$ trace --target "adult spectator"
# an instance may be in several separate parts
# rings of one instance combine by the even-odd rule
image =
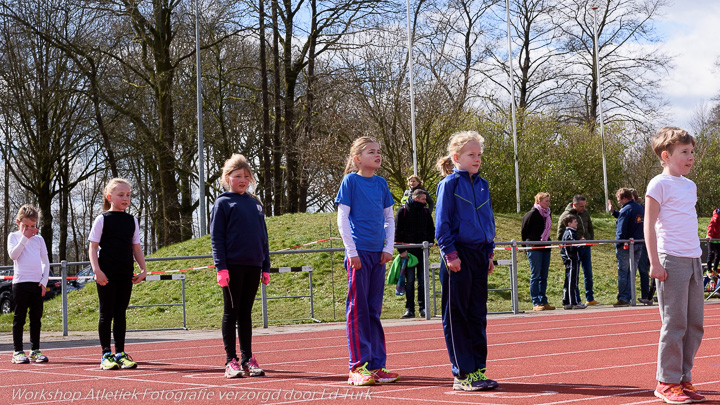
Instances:
[[[430,194],[424,187],[422,179],[416,175],[411,175],[407,178],[407,182],[408,188],[404,192],[403,196],[401,199],[401,204],[405,204],[408,200],[412,199],[412,195],[414,191],[419,189],[423,191],[426,197],[426,202],[429,210],[432,211],[434,207],[434,202]]]
[[[414,248],[406,249],[399,243],[421,243],[427,240],[431,245],[434,241],[435,229],[431,213],[426,206],[426,191],[417,188],[412,194],[408,202],[399,209],[396,215],[396,230],[395,237],[396,247],[401,257],[405,258],[409,252],[418,259],[418,265],[406,269],[406,311],[401,318],[415,318],[415,280],[417,280],[418,288],[418,294],[417,298],[420,317],[425,318],[424,271],[425,267],[423,251],[421,248]]]
[[[637,298],[638,302],[648,305],[653,305],[653,298],[650,292],[650,283],[652,282],[649,276],[650,264],[647,249],[644,243],[640,243],[642,246],[642,251],[641,256],[637,264],[637,269],[640,276],[641,290],[641,297]],[[636,189],[633,188],[629,188],[632,194],[633,200],[642,206],[644,211],[644,205]],[[611,214],[617,219],[619,215],[619,211],[614,210],[612,203],[608,200],[608,208]]]
[[[579,240],[594,240],[594,230],[590,214],[586,207],[587,202],[585,196],[581,195],[575,195],[572,202],[567,205],[564,212],[561,215],[558,224],[557,240],[561,240],[566,227],[563,220],[569,215],[573,215],[578,218],[577,233]],[[590,246],[579,246],[578,251],[580,258],[580,263],[583,270],[586,301],[584,305],[593,306],[602,304],[594,299],[591,248]],[[575,301],[581,303],[579,295]]]
[[[531,269],[530,286],[530,292],[534,311],[553,310],[556,308],[549,304],[547,298],[546,293],[551,253],[550,249],[537,245],[533,245],[526,251]],[[523,216],[521,230],[521,237],[523,241],[549,241],[552,222],[550,208],[550,194],[545,192],[541,192],[535,195],[535,203],[532,209]]]
[[[632,298],[632,289],[635,288],[633,276],[636,270],[642,254],[643,245],[635,242],[632,253],[629,249],[629,244],[623,243],[616,243],[616,255],[618,263],[618,289],[617,302],[612,306],[619,307],[629,306]],[[616,239],[621,240],[633,238],[639,240],[644,238],[643,230],[644,207],[637,203],[633,198],[631,189],[625,188],[621,188],[616,193],[618,204],[622,207],[619,213],[616,228]],[[629,259],[631,252],[634,256],[634,268],[631,268]]]

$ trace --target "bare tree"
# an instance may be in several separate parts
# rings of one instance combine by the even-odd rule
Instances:
[[[562,78],[564,69],[562,61],[563,53],[557,46],[561,32],[552,18],[558,2],[549,0],[511,0],[510,5],[510,18],[512,30],[512,48],[517,53],[513,83],[516,87],[516,102],[522,119],[523,114],[544,111],[551,111],[562,100]],[[496,35],[497,45],[488,48],[491,62],[480,71],[499,88],[503,88],[506,94],[510,94],[506,35],[505,30],[497,30]],[[502,26],[506,18],[505,5],[501,4],[497,9],[496,26]],[[507,110],[506,106],[495,101],[496,106],[503,110]]]
[[[322,54],[338,45],[341,39],[357,29],[361,20],[380,12],[383,2],[370,0],[342,0],[338,2],[330,3],[311,0],[307,3],[309,10],[305,10],[305,0],[300,0],[294,3],[290,0],[284,0],[276,3],[279,18],[284,34],[278,37],[282,50],[281,60],[284,80],[283,125],[287,187],[286,212],[298,212],[300,208],[300,181],[303,165],[299,158],[301,145],[298,144],[297,115],[296,106],[298,79],[308,63],[312,48],[314,57],[318,57]],[[309,15],[309,26],[304,24],[300,16],[301,11],[307,11]],[[305,42],[298,44],[295,40],[299,32],[307,38]]]
[[[56,195],[70,192],[75,186],[93,173],[96,166],[86,161],[81,165],[79,159],[93,155],[95,143],[89,123],[89,106],[85,98],[77,95],[85,85],[82,75],[78,74],[71,60],[62,52],[51,46],[38,35],[12,20],[5,19],[5,27],[0,38],[0,77],[7,88],[8,102],[3,119],[8,128],[9,142],[0,145],[9,163],[8,168],[19,185],[36,197],[38,205],[43,215],[41,234],[46,242],[49,252],[53,251],[53,218],[52,201]],[[57,6],[49,2],[24,3],[22,8],[15,8],[28,21],[33,21],[38,31],[47,31],[60,26],[71,31],[69,15],[64,13],[51,14],[53,18],[47,18],[49,10]],[[67,227],[60,227],[60,244],[66,243]],[[65,247],[61,246],[61,254],[65,253]],[[67,215],[67,211],[61,210],[61,215]]]
[[[597,3],[598,10],[593,12],[586,0],[563,0],[557,10],[556,17],[563,34],[562,49],[568,52],[564,62],[568,66],[564,87],[567,100],[565,118],[587,124],[592,131],[598,121],[599,94],[597,84],[594,44],[595,18],[596,14],[600,71],[602,87],[603,107],[609,121],[623,122],[641,127],[647,122],[659,117],[665,104],[660,95],[660,80],[669,68],[672,59],[661,50],[653,23],[667,4],[667,0],[604,0]]]

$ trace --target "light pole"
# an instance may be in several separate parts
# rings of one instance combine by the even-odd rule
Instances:
[[[508,43],[508,48],[509,80],[509,84],[511,91],[511,106],[512,124],[514,153],[514,162],[516,193],[516,212],[520,214],[520,198],[519,177],[518,148],[516,122],[515,92],[514,85],[514,80],[512,58],[511,28],[509,8],[509,0],[506,0],[507,39]]]
[[[406,0],[407,28],[408,52],[409,82],[410,100],[411,130],[413,149],[413,174],[417,176],[418,175],[417,166],[417,147],[416,142],[415,119],[414,92],[413,61],[413,41],[410,20],[410,0]]]
[[[603,174],[605,199],[603,203],[607,213],[609,213],[609,209],[607,205],[608,197],[608,192],[607,169],[605,147],[604,126],[604,122],[602,102],[602,92],[600,71],[599,62],[599,52],[597,26],[597,16],[598,6],[594,6],[591,8],[594,12],[594,28],[593,32],[594,36],[594,45],[595,61],[598,96],[598,107],[600,118],[600,128],[602,148],[602,152]]]
[[[196,72],[197,80],[196,84],[197,90],[197,119],[198,141],[198,166],[199,202],[199,210],[200,236],[204,236],[206,232],[205,203],[205,185],[204,162],[204,148],[202,110],[201,79],[201,66],[199,34],[199,25],[198,0],[195,0],[195,19],[196,53]]]

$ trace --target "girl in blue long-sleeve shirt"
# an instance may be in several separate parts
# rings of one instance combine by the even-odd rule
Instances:
[[[229,378],[265,375],[252,353],[252,325],[251,312],[260,281],[268,285],[270,264],[268,237],[263,206],[247,189],[256,183],[251,168],[245,157],[235,153],[224,165],[221,183],[228,191],[220,195],[215,202],[210,219],[210,229],[213,257],[217,271],[217,282],[223,289],[224,309],[221,328],[226,355],[225,377]],[[236,353],[235,332],[236,323],[239,340],[241,355],[239,360]]]
[[[348,293],[346,303],[348,348],[349,352],[349,372],[348,383],[352,385],[371,385],[377,383],[390,383],[399,380],[399,374],[386,370],[386,353],[384,333],[380,319],[384,289],[385,264],[391,260],[394,247],[394,234],[393,201],[386,180],[374,173],[381,167],[382,156],[379,144],[372,138],[362,137],[355,140],[351,146],[344,177],[335,200],[338,210],[338,227],[346,250],[345,267],[347,271]]]
[[[488,274],[494,269],[492,260],[494,247],[495,225],[488,184],[478,173],[481,162],[484,140],[476,131],[454,133],[449,142],[448,155],[438,160],[438,168],[445,177],[437,187],[436,236],[442,257],[440,275],[442,286],[442,317],[444,334],[454,377],[453,389],[467,391],[495,389],[499,385],[485,376],[487,352],[486,325],[488,286]]]

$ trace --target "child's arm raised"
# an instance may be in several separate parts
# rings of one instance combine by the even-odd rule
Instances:
[[[660,203],[650,196],[646,196],[646,201],[644,221],[644,232],[645,242],[650,262],[650,277],[664,282],[667,278],[667,274],[660,262],[657,250],[657,235],[655,229],[655,224],[657,220],[660,208]]]

